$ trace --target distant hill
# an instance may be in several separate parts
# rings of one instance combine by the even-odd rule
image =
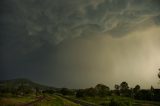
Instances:
[[[0,88],[3,89],[1,88],[6,89],[14,89],[18,88],[18,87],[23,85],[24,86],[30,88],[36,88],[44,90],[47,89],[51,89],[56,90],[56,88],[54,87],[43,85],[39,84],[27,79],[13,79],[11,80],[1,80],[0,83]]]

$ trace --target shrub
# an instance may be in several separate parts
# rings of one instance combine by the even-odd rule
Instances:
[[[110,101],[109,106],[132,106],[132,102],[130,101],[120,101],[115,99],[111,99],[111,103]]]
[[[120,104],[117,100],[113,99],[111,99],[111,103],[110,101],[109,106],[120,106]]]

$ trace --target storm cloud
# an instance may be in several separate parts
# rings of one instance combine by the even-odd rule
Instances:
[[[84,87],[91,86],[97,83],[104,83],[112,86],[116,83],[121,83],[119,82],[125,80],[132,84],[141,83],[145,88],[153,84],[156,86],[156,72],[151,72],[151,76],[148,76],[150,71],[156,70],[160,58],[158,55],[159,51],[160,29],[160,4],[159,0],[44,0],[1,0],[0,6],[1,8],[0,25],[1,44],[0,42],[1,52],[1,79],[6,79],[20,77],[24,77],[32,79],[42,83],[46,83],[50,85],[61,87],[63,86],[72,87]],[[142,82],[138,82],[135,78],[140,79]],[[146,79],[152,80],[147,83]],[[129,77],[132,72],[133,77]],[[84,76],[84,80],[80,78]],[[143,64],[148,64],[147,67]],[[123,73],[123,75],[117,76]]]

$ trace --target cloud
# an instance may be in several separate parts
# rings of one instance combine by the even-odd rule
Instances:
[[[134,0],[128,0],[130,1],[122,0],[123,1],[115,0],[80,0],[82,1],[74,0],[70,0],[66,2],[65,0],[52,0],[40,1],[42,0],[24,1],[17,0],[15,1],[4,1],[3,11],[4,13],[1,18],[1,22],[4,26],[9,27],[10,25],[18,27],[20,31],[15,31],[17,30],[12,28],[8,30],[11,34],[14,31],[18,36],[22,36],[17,32],[25,32],[25,36],[30,37],[35,36],[38,38],[44,39],[52,44],[59,44],[64,40],[70,38],[75,38],[80,36],[84,34],[85,32],[87,36],[88,31],[84,30],[84,26],[92,30],[92,26],[89,27],[87,26],[92,24],[100,27],[100,31],[98,27],[96,30],[100,33],[107,32],[114,36],[122,36],[129,32],[133,30],[142,23],[150,20],[158,22],[159,12],[160,8],[155,4],[154,0],[142,0],[141,2]],[[10,6],[10,8],[6,9],[6,6]]]
[[[58,70],[62,70],[57,68],[57,62],[60,60],[56,57],[63,44],[70,44],[70,42],[75,42],[81,38],[85,41],[82,43],[90,45],[91,42],[89,42],[92,38],[99,37],[110,37],[114,39],[121,39],[131,35],[129,34],[138,31],[142,31],[147,29],[152,26],[159,27],[160,23],[160,12],[159,0],[44,0],[2,0],[0,4],[1,9],[0,24],[1,43],[0,45],[2,53],[1,54],[1,64],[3,72],[6,76],[11,75],[16,76],[24,75],[33,76],[35,75],[29,75],[29,72],[35,74],[39,72],[44,75],[44,70],[49,68],[52,64],[54,68],[50,69],[55,72],[54,74],[58,73]],[[90,51],[95,52],[94,50],[97,45],[95,43],[92,49],[89,45],[87,49],[92,50]],[[65,56],[65,51],[70,51],[66,48],[62,57]],[[75,43],[71,44],[68,48],[72,47]],[[73,50],[80,46],[74,46]],[[85,57],[92,60],[92,56],[90,57]],[[96,47],[97,51],[98,51],[100,47]],[[112,63],[108,63],[110,68]],[[71,71],[76,69],[74,66]],[[83,45],[82,48],[87,45]],[[85,48],[84,51],[88,51]],[[52,73],[48,71],[47,73]],[[89,54],[89,52],[85,54]]]

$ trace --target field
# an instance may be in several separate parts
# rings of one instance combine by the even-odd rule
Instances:
[[[69,96],[67,97],[69,98],[73,98],[71,99],[79,100],[83,102],[90,103],[92,103],[96,105],[105,106],[109,106],[109,103],[113,100],[119,103],[121,105],[118,105],[118,106],[160,106],[160,102],[149,101],[135,100],[130,98],[119,96],[114,96],[98,97],[90,97],[76,98],[72,96],[73,97]],[[117,105],[115,105],[116,106],[117,106]]]
[[[50,96],[52,95],[46,95],[46,96],[42,98],[43,97],[36,98],[33,96],[17,97],[4,97],[2,98],[1,96],[0,101],[0,106],[28,106],[32,105],[37,106],[81,106],[79,105],[74,103],[61,97],[54,95]]]
[[[115,101],[120,103],[122,105],[114,105],[117,106],[160,106],[160,102],[143,101],[131,99],[131,98],[116,96],[97,97],[90,97],[76,98],[72,96],[66,96],[66,97],[55,95],[46,95],[41,97],[37,97],[33,96],[29,95],[31,96],[17,97],[6,97],[0,98],[0,106],[109,106],[109,103],[114,99]]]
[[[4,98],[0,97],[0,105],[5,106],[7,106],[10,105],[8,106],[13,105],[18,105],[30,102],[35,100],[35,97],[31,96],[23,97],[17,97],[11,96],[13,97],[2,97]]]
[[[37,106],[81,106],[68,100],[58,96],[54,95],[50,96],[48,95],[45,97],[46,98],[41,101],[34,104]]]

